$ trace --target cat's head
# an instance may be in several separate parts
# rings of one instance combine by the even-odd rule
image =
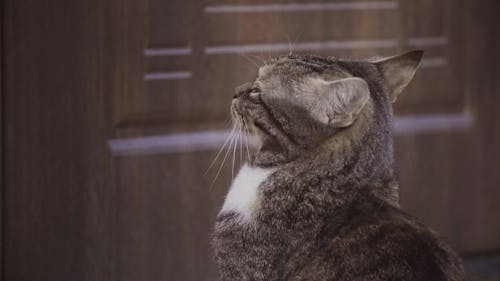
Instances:
[[[390,130],[392,115],[392,104],[413,77],[422,57],[423,51],[413,51],[402,55],[376,60],[342,60],[329,57],[311,56],[289,56],[272,59],[261,66],[254,81],[238,87],[231,106],[231,113],[235,122],[245,124],[262,141],[257,160],[266,165],[288,161],[301,155],[316,151],[330,142],[338,145],[329,145],[330,149],[344,149],[338,144],[350,145],[363,137],[370,131],[384,131],[390,138]]]

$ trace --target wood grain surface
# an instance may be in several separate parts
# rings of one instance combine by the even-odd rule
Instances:
[[[4,280],[217,280],[209,243],[212,225],[231,180],[231,163],[227,163],[212,186],[219,164],[205,173],[218,150],[200,144],[210,141],[205,133],[228,129],[228,110],[234,87],[255,78],[258,59],[289,53],[289,42],[297,52],[309,52],[352,58],[390,55],[409,49],[425,49],[424,64],[395,107],[396,117],[410,120],[404,132],[396,136],[395,149],[398,164],[403,208],[431,226],[464,255],[473,255],[500,250],[500,112],[497,108],[500,103],[500,40],[497,35],[499,3],[492,0],[470,1],[321,1],[293,2],[289,0],[264,1],[228,0],[195,1],[131,0],[20,1],[3,0],[0,83],[2,182],[2,267]],[[144,149],[130,154],[116,154],[111,144],[133,139]],[[199,145],[175,152],[176,145],[185,146],[187,141],[177,135],[186,133]],[[156,147],[167,141],[175,147],[167,152]],[[464,122],[452,125],[449,116],[464,116]],[[164,137],[156,144],[154,136]]]

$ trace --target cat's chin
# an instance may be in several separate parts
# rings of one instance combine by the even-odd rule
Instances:
[[[273,167],[287,163],[294,160],[297,155],[292,154],[281,146],[277,141],[270,137],[266,136],[258,136],[257,138],[259,143],[257,151],[254,158],[252,160],[251,164],[256,166],[263,167]]]
[[[249,133],[248,136],[249,145],[254,149],[258,151],[259,150],[262,148],[264,142],[264,138],[265,136],[260,132],[254,131],[253,133]]]

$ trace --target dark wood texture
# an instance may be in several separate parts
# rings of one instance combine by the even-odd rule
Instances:
[[[190,153],[161,156],[122,157],[117,161],[120,175],[120,194],[118,199],[120,203],[120,257],[121,275],[124,280],[215,280],[215,273],[211,258],[211,251],[209,247],[210,236],[213,220],[218,211],[223,195],[223,188],[210,189],[206,183],[212,179],[203,175],[210,161],[211,153]],[[226,175],[217,182],[227,183],[231,175]]]
[[[172,1],[150,0],[146,24],[148,33],[147,50],[154,51],[185,49],[182,55],[145,55],[146,75],[181,72],[189,76],[174,78],[159,78],[145,81],[145,92],[135,91],[128,96],[120,95],[117,100],[115,111],[121,114],[117,121],[120,136],[140,135],[146,125],[152,133],[171,132],[173,127],[183,124],[199,123],[204,119],[206,127],[227,117],[227,97],[231,95],[232,88],[253,78],[256,68],[249,60],[260,61],[255,55],[263,59],[288,53],[288,42],[292,48],[302,44],[334,41],[341,44],[334,47],[323,46],[324,50],[317,50],[307,47],[294,51],[298,53],[318,53],[343,57],[371,57],[377,55],[391,55],[413,47],[426,49],[426,58],[430,63],[424,65],[405,98],[399,101],[398,112],[407,114],[439,112],[461,112],[466,103],[459,72],[461,68],[460,21],[458,14],[463,13],[453,1],[382,1],[386,3],[392,3],[394,7],[365,7],[341,6],[333,10],[311,10],[288,12],[273,11],[265,12],[216,12],[212,10],[226,4],[235,9],[239,4],[223,1],[209,1],[203,5],[195,1]],[[257,44],[264,45],[263,50],[239,54],[220,48],[229,46],[242,49]],[[353,1],[347,4],[381,3],[379,1]],[[266,4],[266,2],[238,1],[247,5]],[[285,49],[267,51],[265,47],[278,47],[285,44]],[[341,1],[320,1],[319,3],[343,5]],[[298,4],[291,1],[278,1],[277,4]],[[175,107],[163,106],[174,103]]]
[[[4,1],[0,1],[0,13],[1,17],[0,22],[0,279],[4,280],[3,270],[4,264],[4,205],[4,193],[5,189],[4,160],[5,160],[4,153],[4,85],[4,41],[4,20],[5,16],[4,11]]]
[[[142,38],[130,38],[128,25],[131,13],[137,9],[136,1],[44,1],[22,1],[6,0],[4,56],[5,62],[5,142],[6,150],[4,156],[6,174],[4,248],[5,280],[118,280],[120,272],[118,266],[119,247],[117,190],[113,161],[106,142],[112,131],[113,108],[111,104],[113,95],[134,89],[134,75],[141,79],[140,68],[133,64],[133,45]]]
[[[252,13],[207,13],[207,8],[221,5],[266,4],[270,1],[228,0],[195,1],[133,0],[18,1],[5,0],[2,23],[0,95],[2,177],[2,237],[3,274],[6,280],[217,280],[209,245],[212,225],[231,180],[231,162],[225,165],[212,188],[211,184],[219,165],[204,173],[217,151],[209,150],[172,153],[153,152],[126,156],[113,154],[107,142],[132,137],[145,140],[152,135],[165,135],[227,128],[228,108],[234,87],[253,78],[257,69],[250,60],[288,53],[288,41],[298,47],[308,43],[332,41],[341,42],[378,41],[374,46],[349,46],[307,52],[356,57],[393,54],[408,49],[425,48],[427,61],[396,106],[396,115],[417,117],[432,114],[469,114],[473,120],[471,125],[457,129],[445,128],[431,132],[412,132],[396,137],[396,154],[399,165],[403,207],[437,230],[456,248],[466,255],[500,250],[500,172],[500,81],[500,40],[497,35],[499,3],[492,0],[470,1],[390,1],[394,8]],[[219,50],[223,47],[263,44],[264,48],[282,43],[286,46],[277,51],[253,51],[243,55]],[[291,0],[275,0],[275,4],[291,4]],[[167,51],[168,55],[150,55],[159,50]],[[346,1],[317,1],[321,3],[340,3]],[[352,1],[376,3],[381,1]]]
[[[497,3],[484,1],[476,2],[464,1],[457,8],[465,12],[458,27],[462,32],[457,43],[461,55],[459,71],[462,83],[460,89],[466,97],[466,111],[472,115],[474,120],[472,127],[467,130],[452,132],[445,131],[427,135],[401,137],[397,139],[396,149],[400,171],[402,191],[402,203],[406,210],[420,217],[427,223],[436,229],[457,248],[464,253],[499,250],[500,246],[500,209],[497,203],[500,196],[500,178],[498,172],[500,164],[499,112],[494,107],[500,103],[500,95],[496,83],[499,73],[497,64],[499,57],[495,49],[499,44],[499,40],[493,36],[495,27],[496,17],[493,11],[499,7]]]

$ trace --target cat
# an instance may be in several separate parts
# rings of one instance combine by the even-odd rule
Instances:
[[[392,137],[392,104],[414,76],[423,55],[423,51],[414,51],[388,58],[364,60],[347,60],[311,55],[289,55],[270,60],[260,67],[256,80],[238,88],[231,105],[231,114],[234,122],[251,130],[261,142],[258,152],[242,167],[232,184],[216,221],[213,237],[213,246],[221,280],[294,280],[336,280],[340,281],[363,280],[464,280],[464,270],[459,256],[431,230],[400,209],[398,202],[398,186],[395,178]]]

